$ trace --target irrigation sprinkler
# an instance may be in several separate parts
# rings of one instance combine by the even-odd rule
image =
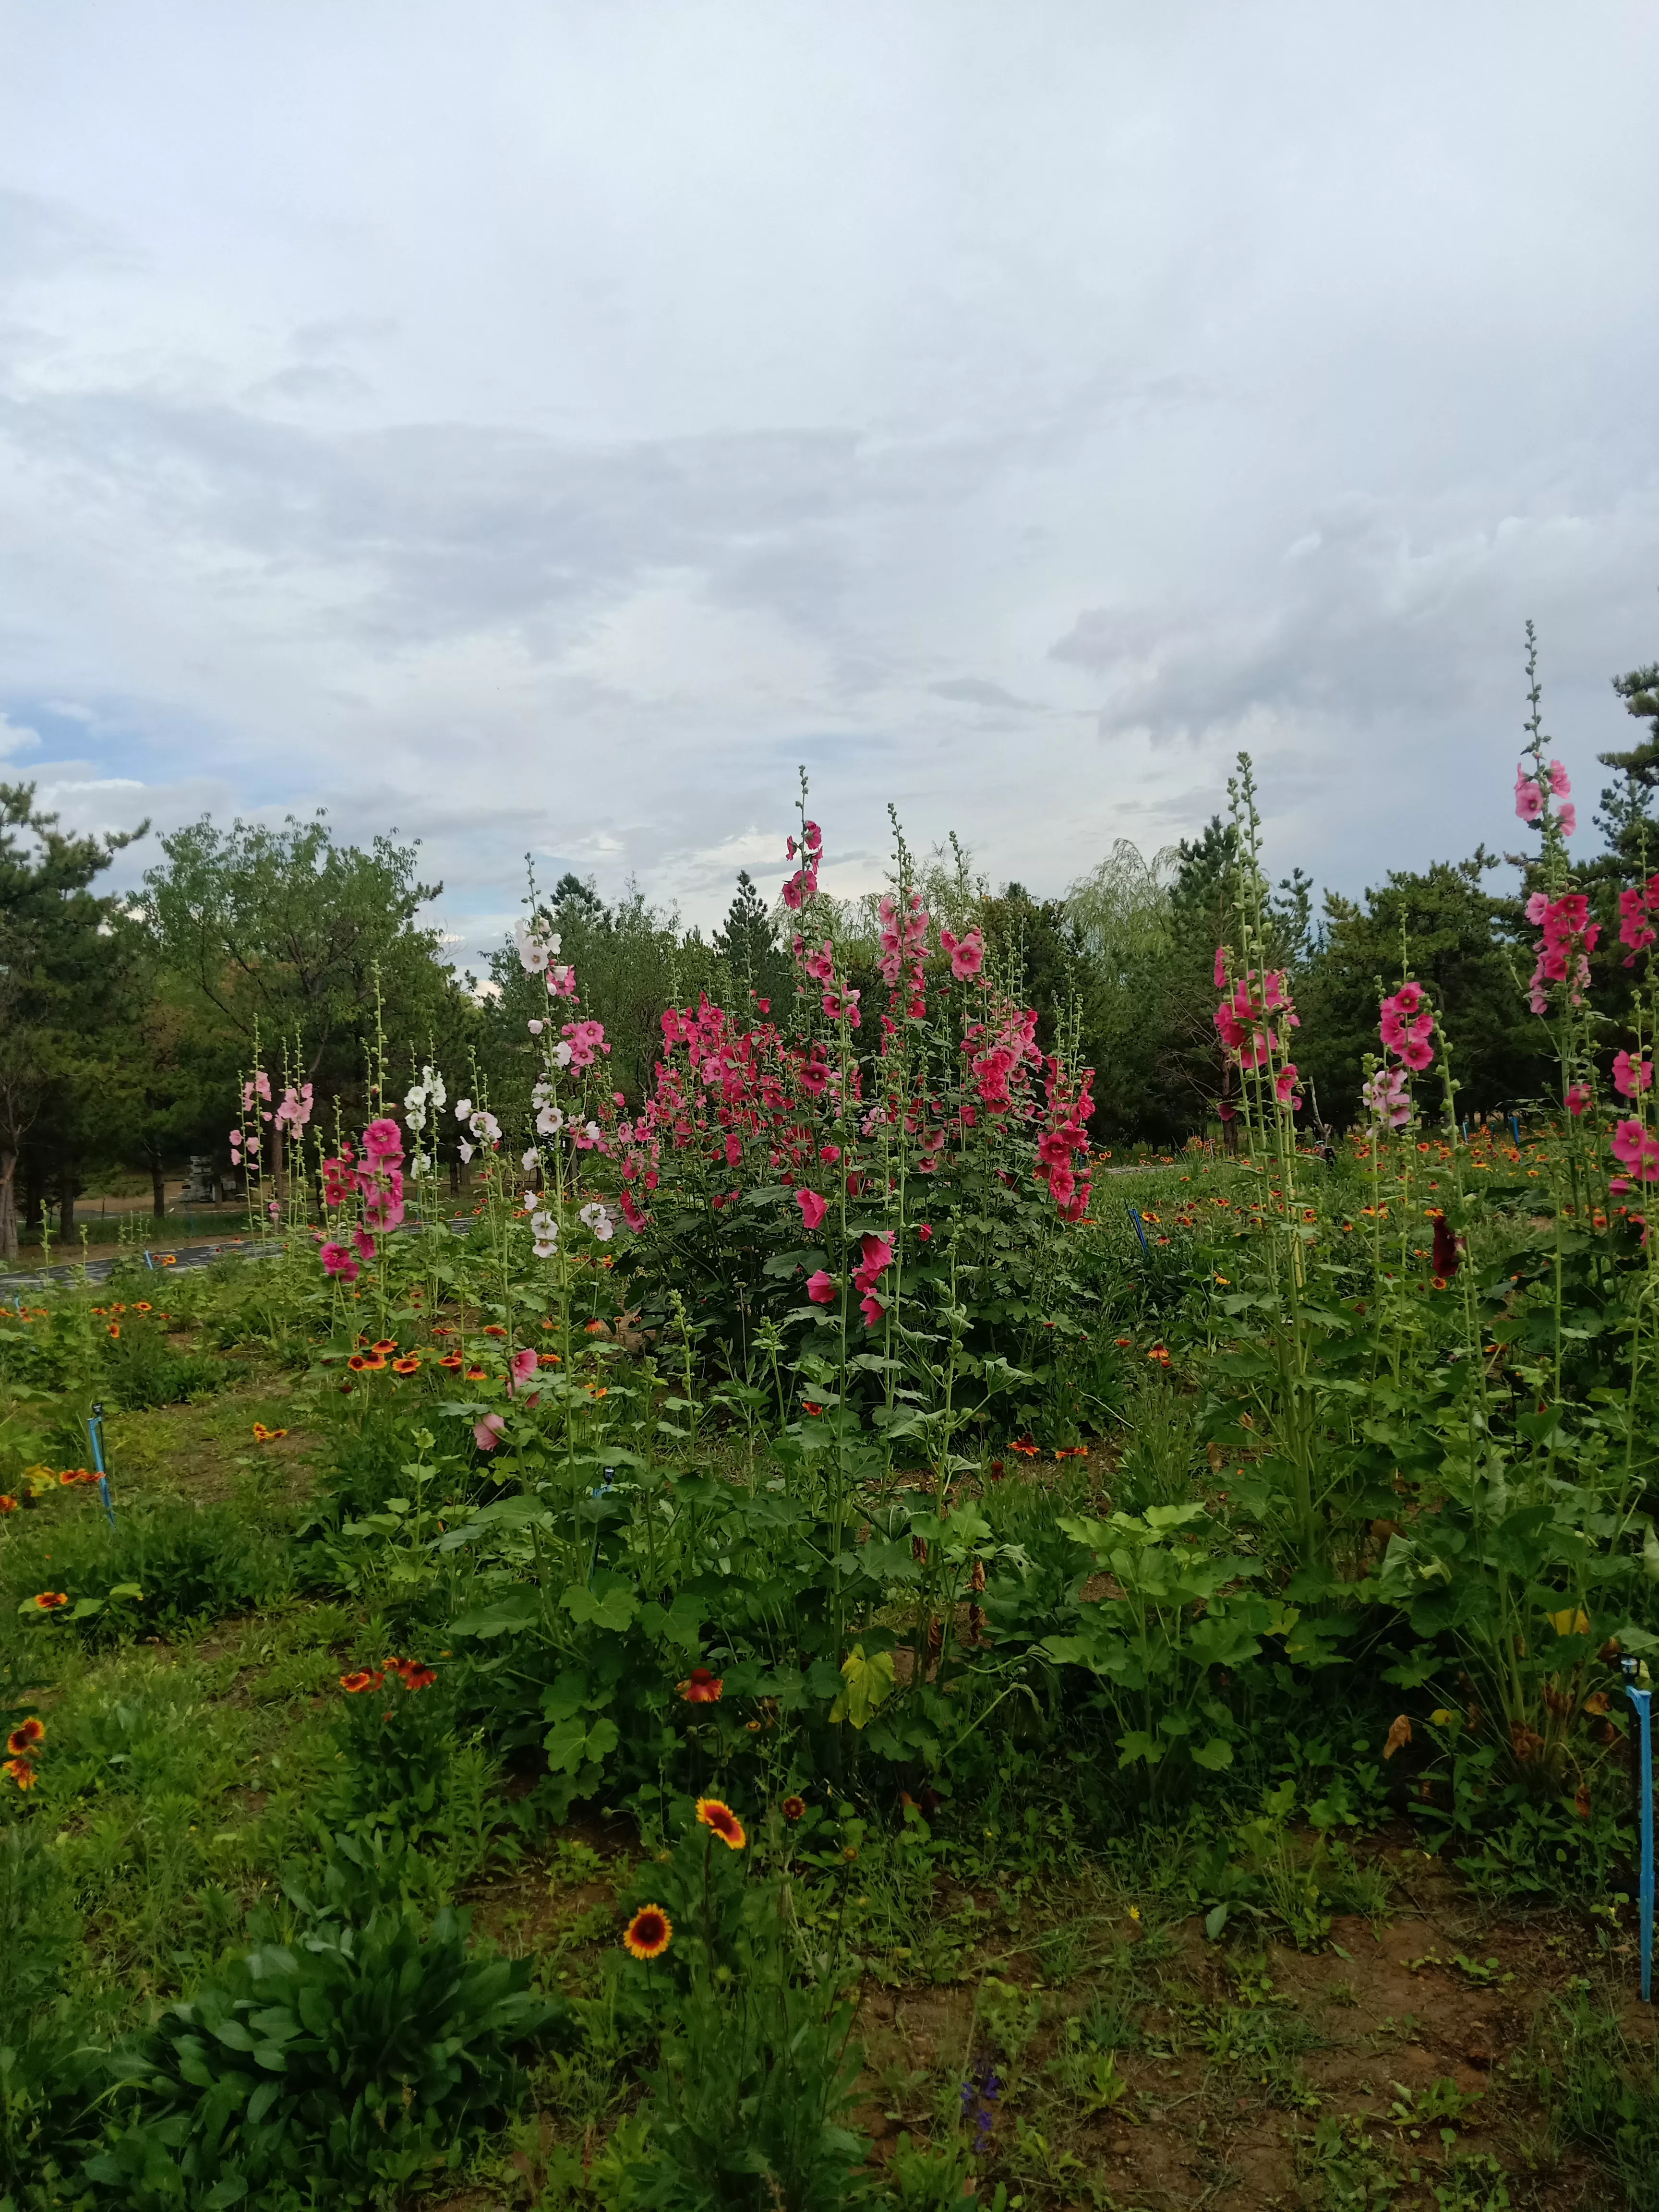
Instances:
[[[1628,1656],[1622,1661],[1627,1693],[1635,1709],[1639,1732],[1640,1886],[1639,1890],[1641,1996],[1644,2002],[1650,2002],[1655,1897],[1654,1794],[1651,1724],[1651,1689],[1637,1686],[1640,1662]]]

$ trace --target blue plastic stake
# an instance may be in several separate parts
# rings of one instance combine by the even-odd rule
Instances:
[[[1137,1209],[1132,1204],[1126,1203],[1126,1210],[1136,1231],[1143,1253],[1149,1249],[1144,1232],[1141,1218]]]
[[[154,1271],[154,1261],[152,1254],[149,1249],[145,1249],[143,1252],[143,1258],[145,1266],[148,1270]]]
[[[1639,1808],[1641,1860],[1639,1888],[1641,1994],[1643,2002],[1650,2002],[1655,1899],[1654,1793],[1651,1725],[1651,1690],[1635,1686],[1639,1662],[1628,1657],[1622,1662],[1626,1679],[1626,1693],[1634,1705],[1639,1727],[1640,1759]]]
[[[107,1518],[112,1527],[117,1518],[113,1509],[108,1477],[104,1462],[102,1429],[103,1407],[100,1402],[93,1406],[88,1423],[88,1436],[94,1456],[100,1497]]]
[[[1512,1114],[1508,1117],[1514,1141],[1518,1150],[1522,1142],[1517,1116]]]

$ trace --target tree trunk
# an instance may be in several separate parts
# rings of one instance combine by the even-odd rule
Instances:
[[[15,1206],[15,1179],[17,1155],[15,1149],[0,1152],[0,1259],[15,1260],[18,1254],[18,1239]]]
[[[166,1188],[164,1166],[159,1157],[153,1156],[150,1162],[153,1201],[153,1214],[159,1219],[165,1216],[166,1210]]]

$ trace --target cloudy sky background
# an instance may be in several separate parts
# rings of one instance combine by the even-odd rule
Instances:
[[[1522,714],[1522,623],[1540,624],[1548,724],[1585,797],[1600,786],[1595,751],[1636,737],[1607,679],[1659,652],[1659,15],[1648,0],[1349,5],[1326,0],[293,0],[252,10],[209,0],[0,0],[0,768],[83,826],[328,809],[342,834],[418,833],[459,951],[471,951],[516,910],[525,852],[717,920],[741,864],[775,890],[798,761],[807,763],[838,891],[879,879],[890,799],[919,845],[956,830],[992,876],[1056,891],[1126,835],[1152,848],[1201,826],[1242,744],[1256,756],[1274,864],[1352,892],[1393,866],[1518,842],[1509,798]]]

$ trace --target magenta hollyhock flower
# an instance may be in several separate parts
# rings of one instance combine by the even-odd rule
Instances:
[[[645,1226],[647,1217],[629,1190],[623,1188],[620,1199],[621,1210],[631,1230],[637,1233]]]
[[[377,1163],[401,1158],[403,1149],[402,1133],[395,1121],[387,1117],[382,1117],[370,1123],[364,1130],[362,1139],[365,1153],[370,1160]]]
[[[796,1190],[794,1195],[802,1214],[804,1227],[808,1233],[817,1231],[824,1218],[827,1210],[827,1200],[807,1188]]]
[[[1653,1068],[1651,1061],[1644,1059],[1633,1060],[1629,1052],[1622,1050],[1614,1055],[1613,1065],[1613,1079],[1615,1089],[1624,1097],[1635,1097],[1652,1085]]]
[[[1295,1063],[1287,1063],[1275,1078],[1275,1094],[1279,1103],[1290,1103],[1295,1094],[1297,1070]]]
[[[916,1232],[919,1241],[925,1243],[932,1240],[934,1232],[930,1223],[923,1222],[918,1225]]]
[[[1401,1048],[1400,1055],[1407,1066],[1416,1072],[1426,1070],[1432,1063],[1434,1057],[1432,1048],[1425,1040],[1414,1036],[1408,1038]]]
[[[1213,975],[1213,987],[1218,990],[1224,989],[1226,978],[1225,969],[1225,946],[1218,945],[1215,951]]]
[[[372,1261],[376,1257],[376,1248],[374,1237],[364,1229],[358,1227],[352,1231],[352,1243],[365,1262]]]
[[[505,1420],[500,1413],[489,1413],[474,1424],[473,1433],[477,1448],[484,1451],[493,1451],[506,1427]]]
[[[819,1269],[808,1279],[805,1287],[809,1299],[814,1303],[826,1305],[833,1303],[836,1296],[836,1285],[835,1279],[824,1270]]]
[[[885,1308],[872,1290],[866,1292],[860,1301],[860,1310],[866,1327],[872,1328],[884,1317]]]
[[[1569,1086],[1565,1097],[1565,1104],[1570,1115],[1576,1118],[1581,1116],[1589,1106],[1591,1095],[1588,1085],[1581,1081]]]
[[[357,1261],[348,1247],[336,1241],[323,1244],[319,1255],[325,1273],[349,1283],[356,1281],[360,1270]]]
[[[805,954],[803,964],[808,975],[814,980],[827,984],[832,981],[834,974],[834,958],[831,940],[825,939],[821,951],[808,950]]]
[[[1063,1209],[1071,1203],[1075,1194],[1076,1180],[1069,1164],[1053,1168],[1048,1177],[1049,1191],[1055,1203]]]

